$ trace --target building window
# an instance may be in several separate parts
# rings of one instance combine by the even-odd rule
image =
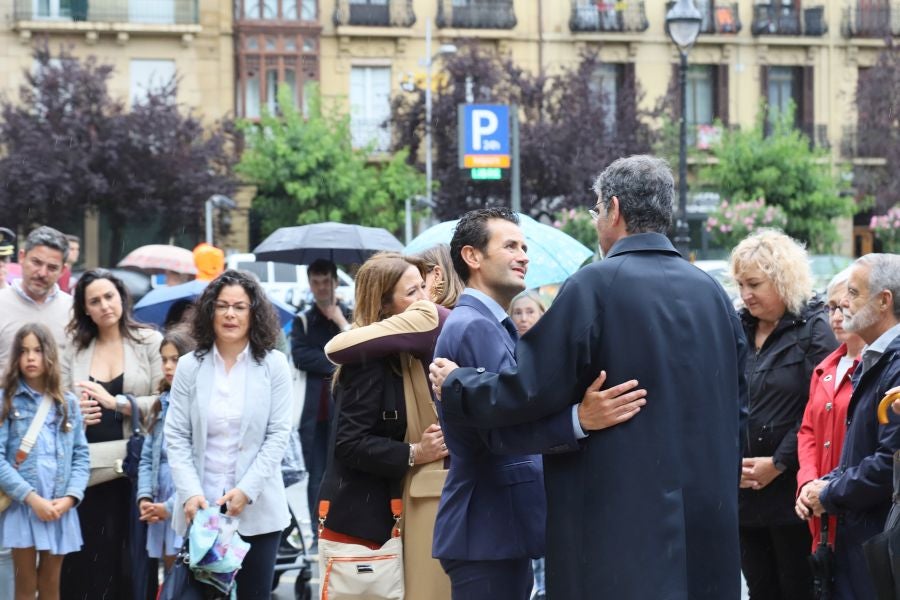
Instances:
[[[608,63],[599,65],[595,71],[589,85],[592,103],[595,107],[599,103],[603,116],[603,129],[606,134],[614,134],[616,130],[617,110],[624,72],[624,65]]]
[[[34,0],[33,7],[33,14],[38,18],[61,19],[68,19],[72,17],[72,11],[71,0]]]
[[[391,71],[389,67],[352,67],[351,72],[350,100],[351,110],[351,135],[353,147],[359,148],[372,146],[375,152],[386,152],[390,146],[391,136],[388,122],[390,117],[390,77]]]
[[[245,20],[296,20],[313,21],[317,20],[316,9],[316,0],[236,0],[235,13]],[[130,0],[134,2],[140,0]]]
[[[238,75],[236,89],[237,113],[246,118],[260,118],[263,106],[272,114],[278,112],[277,95],[279,86],[284,85],[289,89],[294,106],[302,106],[303,100],[299,92],[308,81],[317,79],[317,57],[305,55],[297,50],[306,46],[306,41],[303,35],[298,33],[254,33],[240,35],[237,71]]]
[[[130,63],[129,71],[130,79],[130,97],[132,104],[138,104],[146,100],[149,93],[160,91],[171,82],[175,75],[175,60],[160,60],[132,59]]]
[[[767,91],[768,121],[770,126],[790,107],[791,102],[795,104],[795,109],[799,108],[796,69],[792,67],[771,67],[768,74]]]

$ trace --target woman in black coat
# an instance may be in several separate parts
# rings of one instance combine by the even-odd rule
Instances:
[[[741,319],[751,349],[745,367],[749,401],[749,424],[744,446],[739,500],[742,567],[752,600],[803,600],[812,596],[811,572],[807,560],[811,541],[807,526],[793,512],[798,467],[797,434],[808,399],[810,379],[815,366],[839,345],[829,326],[822,301],[812,297],[812,279],[805,250],[795,241],[779,231],[763,230],[742,241],[732,252],[731,267],[745,307],[741,311]]]

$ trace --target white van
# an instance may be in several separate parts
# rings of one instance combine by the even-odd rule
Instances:
[[[306,272],[307,266],[267,261],[256,261],[255,255],[251,253],[236,253],[229,255],[226,259],[227,268],[251,272],[258,277],[260,283],[269,295],[291,305],[300,308],[312,301],[312,297]],[[338,280],[337,296],[346,306],[353,308],[355,289],[353,278],[339,267],[337,270]]]

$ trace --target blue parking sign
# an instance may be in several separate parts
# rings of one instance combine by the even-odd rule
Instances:
[[[499,167],[507,169],[510,165],[509,125],[509,105],[500,105],[467,104],[461,106],[460,132],[461,162],[461,168]]]

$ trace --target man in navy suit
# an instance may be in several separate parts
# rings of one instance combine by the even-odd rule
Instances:
[[[602,367],[613,381],[636,378],[647,391],[648,401],[638,418],[590,435],[577,452],[544,456],[548,511],[547,542],[547,589],[549,598],[571,600],[611,599],[620,600],[736,600],[741,596],[737,504],[740,469],[740,429],[747,395],[742,366],[748,346],[727,294],[715,280],[683,259],[665,236],[673,213],[674,180],[666,162],[650,156],[634,156],[614,161],[596,180],[597,204],[591,212],[605,259],[583,268],[568,279],[550,309],[516,347],[517,369],[494,374],[469,368],[456,369],[437,358],[432,366],[432,383],[442,391],[442,412],[446,431],[459,424],[495,427],[533,422],[573,405]]]
[[[457,423],[444,428],[445,440],[451,455],[450,468],[441,498],[435,525],[433,553],[450,576],[454,600],[527,600],[532,584],[530,559],[544,555],[546,508],[541,457],[532,453],[576,451],[586,429],[597,429],[630,419],[644,405],[643,390],[631,391],[638,383],[633,381],[601,393],[596,381],[579,408],[567,407],[533,424],[487,431]],[[450,357],[460,364],[494,372],[515,367],[517,332],[505,310],[514,296],[523,290],[528,261],[525,241],[515,214],[502,207],[472,211],[459,220],[450,247],[455,269],[467,286],[437,339],[436,355]]]

